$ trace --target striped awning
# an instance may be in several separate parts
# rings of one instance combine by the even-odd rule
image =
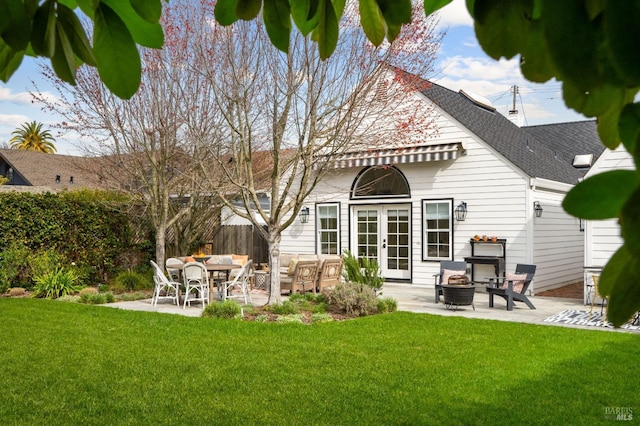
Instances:
[[[454,143],[416,146],[377,150],[363,151],[344,154],[336,159],[334,164],[334,168],[345,168],[388,165],[413,163],[433,161],[443,161],[456,159],[458,155],[464,152],[460,142]]]

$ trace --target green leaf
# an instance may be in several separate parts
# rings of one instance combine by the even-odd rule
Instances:
[[[98,64],[98,70],[101,79],[112,92],[121,98],[128,99],[135,93],[139,86],[141,77],[141,63],[136,45],[125,24],[115,12],[105,4],[101,3],[95,13],[94,28],[94,51]]]
[[[214,7],[214,15],[217,21],[223,26],[227,26],[232,24],[238,20],[235,11],[237,3],[237,0],[218,0]]]
[[[52,66],[58,77],[64,81],[69,83],[75,86],[75,75],[76,67],[74,54],[68,38],[60,21],[56,22],[56,43],[54,55],[52,56],[51,61]]]
[[[266,29],[269,37],[274,46],[284,52],[288,52],[291,26],[290,19],[290,12],[288,0],[265,0],[264,5],[263,16]]]
[[[618,100],[618,103],[611,103],[610,108],[603,114],[598,117],[598,133],[600,138],[604,145],[610,149],[615,149],[620,144],[619,127],[619,120],[623,109],[627,104],[632,103],[637,91],[634,89],[628,89],[624,91],[624,97]]]
[[[318,15],[318,0],[301,0],[299,1],[291,2],[291,15],[296,26],[305,37],[317,26],[319,16]]]
[[[539,20],[533,20],[530,25],[528,37],[525,49],[522,53],[520,66],[524,77],[530,81],[542,83],[547,81],[555,76],[557,72],[549,54],[541,24]]]
[[[25,50],[30,40],[31,26],[31,22],[30,18],[27,14],[26,8],[21,0],[4,0],[0,2],[0,12],[4,17],[4,24],[0,35],[4,41],[16,51]]]
[[[391,42],[395,39],[400,32],[403,24],[411,22],[412,9],[411,0],[378,0],[379,6],[386,23],[387,33],[387,39]]]
[[[598,27],[598,21],[591,21],[584,2],[576,1],[540,0],[542,4],[544,32],[551,57],[559,74],[561,80],[570,82],[578,90],[584,92],[590,91],[592,87],[598,86],[603,79],[599,72],[598,41],[596,36],[599,32]],[[569,30],[571,36],[566,36]]]
[[[569,82],[565,81],[563,85],[563,97],[567,106],[589,117],[595,117],[605,113],[610,108],[614,105],[620,105],[625,97],[625,90],[609,85],[603,84],[590,87],[588,91],[582,89]]]
[[[96,66],[96,60],[91,46],[83,27],[78,18],[72,10],[62,4],[58,4],[58,18],[64,29],[74,53],[83,61],[89,65]]]
[[[619,136],[628,152],[634,153],[638,144],[638,140],[640,137],[640,103],[633,103],[625,106],[620,116],[619,123]]]
[[[603,269],[598,283],[598,290],[601,295],[609,297],[618,278],[618,274],[622,269],[631,259],[631,254],[627,251],[624,245],[617,250],[609,260]]]
[[[7,82],[20,65],[24,56],[24,51],[15,51],[9,46],[0,38],[0,78],[3,82]]]
[[[151,23],[155,23],[159,22],[161,16],[162,8],[162,4],[161,0],[130,0],[132,8],[136,11],[136,13],[146,21]]]
[[[604,32],[612,61],[619,75],[622,76],[627,86],[632,87],[640,86],[640,62],[637,57],[638,53],[638,40],[640,40],[640,3],[636,1],[630,2],[625,2],[624,6],[614,1],[603,2],[605,6],[604,15]]]
[[[34,15],[33,22],[33,27],[31,37],[31,45],[34,52],[40,56],[52,57],[55,51],[56,39],[56,25],[55,2],[51,0],[47,0],[39,7]]]
[[[82,12],[93,20],[94,15],[94,11],[97,6],[97,5],[94,0],[77,0],[77,4],[80,9]]]
[[[333,7],[331,0],[320,0],[319,15],[319,21],[317,26],[313,33],[314,40],[317,41],[321,59],[326,59],[331,55],[337,46],[338,34],[338,20]]]
[[[249,21],[253,19],[257,16],[260,11],[262,4],[262,0],[238,0],[235,9],[235,14],[238,18]]]
[[[614,170],[594,175],[579,183],[567,193],[562,204],[565,211],[574,216],[591,220],[615,218],[619,216],[621,210],[629,196],[633,193],[638,183],[638,178],[635,172],[630,170]]]
[[[424,7],[425,15],[428,16],[445,6],[452,2],[452,0],[424,0]]]
[[[614,283],[610,293],[607,310],[607,318],[614,326],[619,327],[632,318],[634,314],[640,310],[640,276],[638,272],[640,269],[640,262],[637,257],[630,256],[624,263],[618,265],[619,269]]]
[[[533,12],[533,2],[525,0],[476,0],[474,4],[475,28],[477,38],[486,53],[494,59],[498,59],[502,57],[511,58],[517,54],[524,51],[527,45],[529,29]]]
[[[622,209],[620,220],[621,232],[625,242],[626,249],[635,257],[640,259],[640,187],[637,186],[635,190],[628,198]]]
[[[375,0],[360,0],[359,7],[361,23],[364,31],[368,38],[375,46],[379,46],[384,39],[386,34],[385,23],[382,13]]]
[[[131,5],[129,1],[113,0],[101,0],[101,5],[106,4],[125,24],[129,33],[137,44],[152,48],[162,48],[164,40],[164,36],[162,27],[160,23],[151,23],[141,18]]]

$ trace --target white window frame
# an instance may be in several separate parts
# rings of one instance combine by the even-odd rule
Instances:
[[[320,203],[315,206],[316,214],[316,253],[321,254],[335,254],[340,255],[341,246],[340,225],[340,203]],[[336,225],[336,229],[322,228],[322,220],[327,214],[321,210],[331,210],[335,213]],[[335,245],[336,253],[330,253],[324,248],[329,248],[331,243],[323,243],[322,234],[326,232],[329,233],[335,233]]]
[[[422,256],[424,261],[432,261],[453,260],[453,199],[426,199],[428,200],[422,200]],[[449,234],[449,256],[429,256],[429,251],[428,234],[431,232],[436,232],[440,233],[445,232]],[[443,211],[438,211],[438,214],[447,213],[449,226],[446,228],[428,228],[428,221],[427,206],[434,204],[445,204]]]

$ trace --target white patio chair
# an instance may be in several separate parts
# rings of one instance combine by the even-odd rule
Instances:
[[[177,258],[173,257],[167,259],[165,263],[165,267],[169,276],[172,281],[179,282],[180,280],[180,269],[184,266],[184,262]]]
[[[209,285],[208,272],[203,264],[199,262],[188,262],[183,266],[182,273],[185,289],[183,308],[186,308],[188,302],[190,306],[192,301],[201,301],[204,309],[209,300]]]
[[[152,305],[156,306],[159,299],[166,299],[175,300],[175,304],[179,305],[178,293],[179,287],[181,284],[172,280],[167,279],[162,270],[152,259],[151,263],[154,269],[154,274],[153,278],[155,285],[152,300]]]
[[[252,303],[250,291],[250,280],[252,269],[252,260],[248,260],[246,264],[242,266],[234,278],[223,283],[222,292],[222,297],[224,301],[227,298],[237,298],[244,297],[244,304]],[[241,294],[235,295],[229,293],[236,289],[241,289]]]

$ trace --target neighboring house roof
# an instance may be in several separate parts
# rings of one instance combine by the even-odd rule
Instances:
[[[551,124],[523,127],[524,130],[531,134],[548,147],[560,158],[570,164],[573,164],[574,160],[577,155],[592,155],[592,160],[590,164],[592,166],[604,151],[605,147],[598,135],[597,128],[597,124],[595,120],[587,120],[585,121]],[[589,167],[585,167],[580,170],[584,175],[589,169]]]
[[[475,102],[468,96],[445,88],[433,83],[429,88],[421,92],[445,112],[494,149],[530,177],[537,177],[565,183],[574,184],[583,176],[583,171],[575,169],[570,162],[565,161],[564,155],[557,155],[547,144],[540,141],[535,131],[529,132],[519,127],[494,109],[479,102]],[[568,142],[559,135],[556,140],[559,146]],[[551,135],[547,135],[547,139],[551,139]]]
[[[20,176],[22,181],[29,186],[49,188],[53,191],[76,188],[98,188],[98,179],[96,173],[90,169],[91,162],[96,159],[90,158],[51,154],[15,149],[0,149],[0,162],[5,162],[7,166],[12,168],[14,174]]]

